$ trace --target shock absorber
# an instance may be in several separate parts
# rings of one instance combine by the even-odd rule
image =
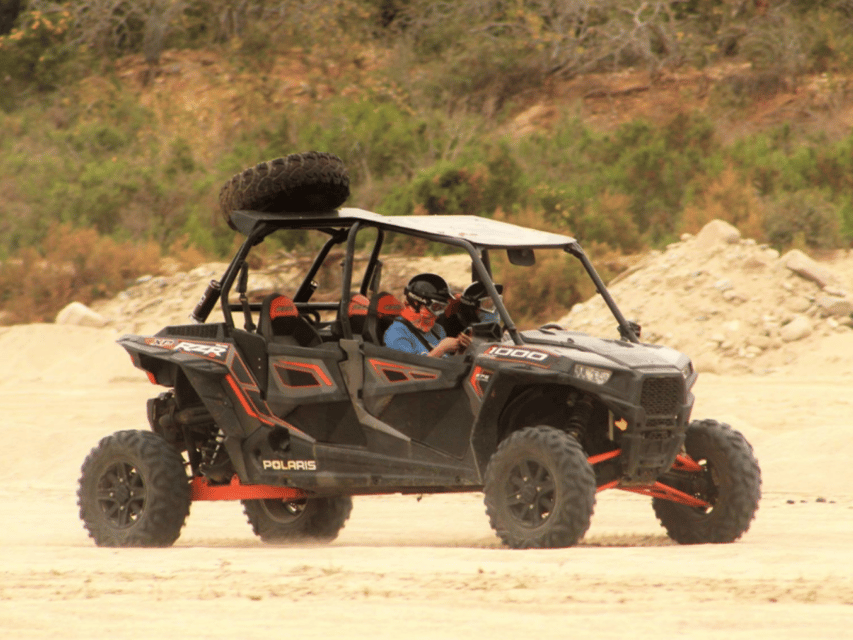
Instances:
[[[230,461],[224,448],[225,434],[215,425],[211,425],[207,428],[198,430],[200,437],[198,445],[200,457],[199,469],[203,475],[216,482],[224,481],[230,478],[233,472]]]
[[[593,405],[592,398],[588,395],[582,394],[575,398],[573,403],[570,407],[571,412],[566,429],[567,432],[575,437],[579,442],[583,442],[583,437],[589,424],[593,409]]]

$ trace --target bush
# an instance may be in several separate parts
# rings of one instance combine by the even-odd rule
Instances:
[[[677,234],[679,215],[692,180],[706,171],[717,149],[713,124],[700,114],[679,114],[659,129],[648,122],[633,121],[619,127],[615,133],[592,145],[590,153],[598,165],[596,181],[600,189],[607,188],[626,195],[630,198],[629,210],[639,233],[651,244],[666,242]]]
[[[3,312],[3,323],[52,322],[57,312],[73,300],[88,304],[94,300],[116,294],[141,275],[159,273],[159,248],[152,243],[141,245],[117,242],[99,235],[94,230],[74,228],[69,225],[53,225],[39,249],[31,247],[23,248],[0,265],[0,308]]]
[[[519,165],[508,146],[502,143],[492,144],[484,143],[476,155],[472,150],[456,161],[440,161],[424,169],[408,184],[395,189],[382,203],[381,208],[388,215],[428,214],[433,215],[465,214],[491,216],[497,209],[512,210],[523,201],[526,188],[525,178]]]
[[[485,167],[480,166],[468,167],[461,163],[440,162],[423,171],[408,185],[382,205],[382,209],[389,215],[427,214],[431,215],[470,214],[479,212],[487,180]]]
[[[696,234],[706,224],[715,219],[725,220],[740,230],[744,237],[764,241],[766,210],[764,202],[757,195],[754,187],[746,182],[747,181],[730,166],[718,175],[705,177],[702,181],[698,181],[694,188],[698,191],[684,208],[681,227],[683,231]]]
[[[68,35],[72,20],[71,12],[66,9],[45,12],[32,10],[18,16],[18,26],[5,35],[0,35],[0,77],[15,81],[19,84],[30,84],[41,90],[55,88],[65,80],[62,72],[72,53],[68,43]],[[7,95],[6,101],[11,97],[11,92],[4,91]]]
[[[791,248],[801,248],[824,249],[837,247],[840,240],[841,222],[837,208],[817,191],[804,191],[784,195],[770,207],[770,211],[765,223],[765,231],[768,241],[779,250],[785,250]]]

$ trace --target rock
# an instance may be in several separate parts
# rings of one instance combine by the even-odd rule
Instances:
[[[747,271],[758,272],[764,270],[769,266],[769,262],[760,256],[753,255],[748,257],[743,261],[742,268]]]
[[[807,299],[801,296],[793,296],[786,299],[785,304],[786,309],[798,314],[801,313],[805,313],[811,306],[811,302]]]
[[[733,286],[730,280],[726,279],[719,279],[714,285],[715,288],[722,292],[730,290]]]
[[[99,328],[106,326],[107,320],[101,315],[80,302],[72,302],[62,309],[56,316],[55,323],[59,324],[81,326]]]
[[[772,343],[772,339],[768,336],[758,334],[747,336],[747,341],[750,346],[756,348],[761,351],[768,349]]]
[[[849,316],[853,313],[853,302],[849,299],[826,295],[822,295],[817,298],[815,302],[823,317],[832,316],[838,317]]]
[[[781,260],[785,267],[804,278],[818,284],[822,289],[830,285],[836,284],[838,279],[829,269],[820,265],[801,251],[794,249],[782,256]]]
[[[828,286],[823,288],[824,293],[833,296],[844,298],[848,296],[847,291],[841,288],[832,286]]]
[[[813,330],[812,323],[806,316],[798,315],[790,322],[780,328],[780,337],[785,342],[794,342],[802,339],[810,335]]]
[[[722,244],[735,244],[739,242],[741,237],[740,231],[730,224],[722,220],[715,219],[705,225],[702,229],[696,236],[696,244],[701,248],[707,249]]]

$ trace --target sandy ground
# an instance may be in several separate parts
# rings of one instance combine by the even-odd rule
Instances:
[[[0,468],[0,638],[136,639],[165,638],[478,638],[853,638],[853,447],[850,421],[852,336],[827,346],[838,364],[826,367],[826,353],[818,349],[789,369],[762,376],[699,376],[695,417],[711,417],[731,423],[751,440],[763,470],[764,498],[752,528],[737,544],[682,547],[671,543],[656,522],[648,499],[611,490],[600,494],[592,526],[583,543],[572,549],[519,552],[502,548],[488,526],[480,495],[356,498],[352,518],[334,543],[323,547],[267,546],[255,539],[237,503],[195,503],[179,542],[170,549],[118,550],[96,548],[78,520],[75,490],[81,462],[100,437],[123,428],[147,428],[144,401],[159,392],[131,364],[110,330],[32,324],[0,330],[0,427],[4,436]]]

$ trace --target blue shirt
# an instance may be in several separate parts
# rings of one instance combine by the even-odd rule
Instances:
[[[479,322],[489,322],[500,323],[500,318],[496,310],[492,311],[487,311],[479,308],[478,312],[478,316]]]
[[[419,332],[422,337],[432,346],[429,350],[405,323],[398,320],[393,322],[384,334],[383,341],[386,346],[405,352],[413,354],[427,355],[446,335],[444,328],[437,324],[433,326],[433,331],[425,332]]]

